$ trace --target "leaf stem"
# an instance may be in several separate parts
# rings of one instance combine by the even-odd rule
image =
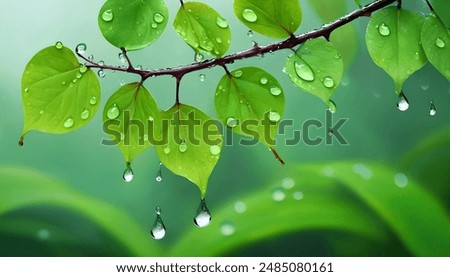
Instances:
[[[275,149],[276,148],[271,147],[269,148],[270,150],[278,161],[283,165],[285,165],[285,162],[279,154]]]
[[[128,69],[132,69],[134,68],[130,59],[125,48],[122,47],[121,49],[122,53],[124,56],[128,64]]]

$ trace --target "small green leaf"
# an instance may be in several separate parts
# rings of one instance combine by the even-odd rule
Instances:
[[[427,61],[420,42],[421,31],[425,18],[417,13],[395,7],[388,7],[374,14],[371,19],[368,25],[366,35],[366,42],[369,53],[376,65],[382,68],[394,81],[397,94],[401,93],[402,87],[407,78],[422,67]]]
[[[283,115],[285,107],[285,98],[283,90],[278,81],[271,75],[260,68],[252,67],[246,67],[234,70],[229,74],[225,74],[216,88],[215,101],[216,112],[220,121],[234,132],[245,136],[254,138],[270,147],[274,146],[277,129]]]
[[[46,48],[40,51],[30,60],[25,69],[22,79],[22,99],[24,107],[25,117],[23,136],[30,130],[37,130],[43,132],[59,134],[73,131],[82,127],[89,122],[98,110],[98,104],[100,100],[100,84],[95,74],[85,66],[80,64],[72,51],[58,43],[57,45]]]
[[[144,151],[152,144],[161,143],[161,121],[160,112],[155,101],[148,90],[141,83],[132,83],[123,86],[112,95],[107,102],[103,111],[104,129],[110,136],[112,140],[105,143],[117,145],[120,149],[126,161],[131,162],[136,155]]]
[[[340,82],[342,77],[344,68],[343,61],[340,55],[333,44],[322,38],[312,39],[307,41],[297,49],[296,53],[288,58],[286,64],[285,69],[294,84],[306,91],[320,98],[325,104],[330,105],[330,98]]]
[[[181,38],[197,52],[204,52],[217,57],[223,56],[229,49],[231,37],[231,32],[227,21],[219,13],[209,6],[203,3],[195,2],[189,2],[184,4],[180,7],[173,24],[175,29]]]
[[[174,173],[186,178],[198,186],[202,199],[206,196],[208,180],[216,164],[219,159],[222,148],[222,135],[215,121],[210,118],[201,111],[193,107],[182,104],[176,104],[170,109],[164,112],[162,116],[164,124],[163,127],[164,145],[157,145],[156,149],[161,162],[170,170]]]
[[[431,4],[433,8],[434,11],[443,22],[447,28],[450,28],[450,13],[449,4],[448,0],[431,0]]]
[[[152,43],[161,36],[167,25],[169,15],[167,7],[163,0],[108,0],[102,7],[98,16],[98,23],[103,36],[113,45],[119,48],[124,48],[127,50],[138,50],[146,47]]]
[[[434,67],[450,81],[450,53],[449,49],[450,45],[450,33],[448,28],[446,28],[442,21],[433,14],[429,15],[424,23],[421,35],[421,43],[427,58]]]
[[[251,29],[266,36],[276,38],[286,38],[294,34],[300,25],[302,17],[302,14],[300,4],[298,0],[267,0],[263,1],[257,0],[234,0],[234,12],[238,19]]]

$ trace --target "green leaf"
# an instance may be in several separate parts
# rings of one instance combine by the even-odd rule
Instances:
[[[106,143],[117,145],[120,149],[127,163],[131,163],[135,156],[145,150],[152,144],[161,143],[161,119],[160,112],[155,101],[148,90],[140,83],[132,83],[123,86],[116,91],[109,99],[106,104],[103,113],[104,129],[110,136],[112,140]]]
[[[341,56],[338,52],[333,44],[322,38],[308,40],[298,48],[295,54],[290,56],[287,60],[285,68],[286,72],[289,76],[294,84],[306,91],[320,98],[326,104],[331,106],[330,98],[340,82],[343,74],[344,66]]]
[[[434,67],[450,81],[450,53],[449,49],[450,41],[450,33],[448,28],[432,13],[432,14],[428,16],[424,23],[421,35],[421,43],[427,58]]]
[[[433,8],[434,11],[443,22],[447,28],[450,28],[450,12],[448,0],[431,0],[431,4]]]
[[[219,13],[209,6],[203,3],[195,2],[190,2],[182,4],[176,16],[173,24],[176,31],[180,37],[198,53],[204,52],[217,57],[221,57],[228,51],[231,40],[231,32],[227,21]]]
[[[425,18],[417,13],[391,6],[373,14],[366,31],[366,42],[368,51],[375,64],[382,68],[394,81],[397,95],[401,93],[402,87],[407,78],[422,67],[427,61],[420,42],[421,31]]]
[[[95,74],[85,66],[80,64],[72,51],[58,43],[57,45],[46,48],[40,51],[30,60],[25,69],[22,79],[22,99],[24,107],[25,117],[24,128],[22,136],[31,130],[37,130],[43,132],[59,134],[73,131],[82,127],[90,121],[98,110],[98,105],[101,96],[100,91],[100,84]]]
[[[99,27],[105,39],[113,45],[119,48],[124,48],[127,50],[138,50],[146,47],[152,43],[161,36],[167,25],[169,15],[167,7],[163,0],[108,0],[102,7],[98,16],[98,21]]]
[[[378,241],[385,241],[392,233],[400,239],[413,255],[424,256],[448,256],[450,252],[450,223],[448,215],[436,199],[409,178],[405,187],[396,187],[395,178],[398,172],[380,164],[372,163],[337,162],[332,164],[302,165],[289,167],[271,184],[249,194],[226,203],[213,214],[214,218],[207,230],[192,229],[184,235],[171,252],[174,256],[188,256],[200,253],[205,256],[229,255],[240,248],[245,248],[265,240],[288,234],[319,230],[330,232],[345,232]],[[239,201],[240,210],[236,210],[236,201]]]
[[[162,116],[164,124],[163,127],[164,145],[158,145],[156,149],[161,162],[170,170],[174,173],[186,178],[198,186],[202,199],[206,196],[208,180],[216,164],[219,159],[222,148],[222,135],[215,121],[199,110],[193,107],[182,104],[176,104],[170,109],[164,112]]]
[[[234,0],[234,12],[238,19],[248,27],[254,31],[269,37],[278,38],[286,38],[294,34],[299,27],[302,19],[302,14],[300,4],[298,0],[267,0],[263,1],[255,0]]]
[[[215,105],[217,114],[220,121],[235,133],[254,138],[266,145],[270,147],[274,146],[277,129],[283,115],[285,107],[285,98],[283,89],[277,80],[271,75],[262,69],[254,67],[246,67],[234,70],[229,74],[225,74],[220,81],[216,89],[215,100]]]
[[[8,213],[18,209],[31,208],[43,206],[54,207],[63,210],[70,211],[85,217],[111,237],[124,251],[124,255],[141,256],[158,255],[159,251],[158,245],[150,243],[149,236],[137,223],[121,210],[113,206],[83,195],[73,190],[68,186],[53,178],[39,172],[27,169],[11,167],[0,168],[0,189],[2,193],[0,195],[0,218]]]

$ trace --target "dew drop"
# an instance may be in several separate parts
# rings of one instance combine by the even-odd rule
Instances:
[[[118,54],[119,59],[121,63],[126,63],[127,61],[125,54],[121,52],[121,53]]]
[[[401,92],[398,99],[397,106],[398,109],[403,112],[404,111],[408,110],[409,106],[409,102],[407,98],[406,97],[403,92]]]
[[[106,74],[103,69],[100,69],[97,74],[99,74],[97,75],[101,78],[103,78],[107,75]]]
[[[378,28],[378,30],[380,34],[380,35],[385,36],[389,36],[390,34],[390,30],[388,26],[384,23],[381,23]]]
[[[102,60],[101,59],[98,63],[99,66],[105,66],[105,62]]]
[[[155,13],[153,18],[155,22],[159,24],[163,22],[165,18],[164,17],[164,16],[159,13]]]
[[[55,45],[56,49],[61,50],[63,47],[63,43],[60,41],[56,42]]]
[[[293,198],[298,201],[303,199],[304,196],[302,192],[298,191],[297,191],[293,193]]]
[[[202,82],[204,82],[206,78],[207,77],[203,74],[200,74],[199,76],[199,80]]]
[[[216,23],[220,28],[224,29],[228,28],[228,24],[226,20],[225,19],[221,17],[217,17],[216,19]]]
[[[76,75],[76,78],[79,79],[83,76],[82,75],[79,71]]]
[[[222,43],[222,39],[218,37],[217,36],[216,41],[217,43],[221,44]]]
[[[84,120],[88,119],[90,115],[90,111],[89,110],[85,108],[82,112],[80,116],[82,120]]]
[[[102,13],[102,17],[103,21],[108,22],[112,21],[114,17],[112,10],[113,9],[108,9],[106,10]]]
[[[86,65],[81,65],[79,69],[79,73],[83,74],[87,72],[88,68],[87,69]]]
[[[445,45],[445,41],[441,38],[437,37],[439,38],[436,38],[435,43],[438,48],[444,48],[446,44]]]
[[[277,202],[280,202],[284,200],[286,196],[284,191],[280,189],[277,189],[273,191],[272,195],[272,199]]]
[[[74,125],[74,119],[70,117],[66,119],[63,125],[65,129],[66,128],[68,129],[73,127]]]
[[[329,100],[328,105],[328,111],[332,112],[330,113],[335,113],[337,111],[337,107],[335,103],[331,100]]]
[[[126,169],[124,170],[123,175],[122,177],[124,181],[128,183],[132,181],[134,176],[133,169],[132,171],[131,164],[129,163],[126,164]]]
[[[81,43],[77,45],[76,48],[76,53],[80,54],[84,54],[87,49],[87,47],[85,43]]]
[[[178,149],[179,147],[179,150],[181,153],[185,153],[186,152],[188,147],[187,148],[186,140],[184,139],[182,139],[180,143]]]
[[[252,38],[254,34],[252,30],[250,30],[247,32],[247,36],[250,38]]]
[[[406,187],[408,183],[408,179],[406,175],[403,173],[397,173],[394,177],[394,181],[397,186],[401,188],[402,188]]]
[[[294,63],[296,73],[302,80],[309,81],[314,81],[315,77],[313,72],[311,68],[307,65],[303,63],[295,62]]]
[[[288,190],[292,189],[295,185],[295,182],[293,178],[287,177],[282,180],[282,187],[287,190]]]
[[[218,145],[211,145],[210,148],[210,153],[213,155],[219,155],[221,152],[221,147]]]
[[[95,96],[93,97],[89,100],[90,105],[96,105],[97,103],[97,99]]]
[[[435,116],[437,113],[436,107],[435,106],[433,100],[430,101],[430,106],[429,115],[431,116]]]
[[[330,77],[325,77],[323,81],[323,85],[327,88],[331,88],[334,87],[335,83],[333,79]]]
[[[90,55],[88,58],[88,60],[92,62],[94,59],[94,55]]]
[[[200,53],[196,53],[195,56],[195,61],[198,62],[202,62],[204,59],[204,55]]]
[[[247,21],[252,23],[257,21],[258,18],[255,12],[251,9],[244,9],[242,13],[243,18]]]
[[[154,30],[155,29],[158,27],[157,23],[152,23],[151,26]]]
[[[162,220],[161,215],[161,211],[160,207],[157,207],[155,208],[156,218],[152,228],[150,232],[151,236],[156,240],[159,240],[164,238],[166,234],[166,229]]]
[[[221,224],[220,229],[221,234],[225,236],[230,236],[234,234],[235,233],[235,229],[234,225],[229,222],[225,222]]]
[[[275,96],[279,96],[282,92],[281,88],[277,87],[273,87],[270,89],[270,93]]]
[[[268,82],[268,81],[267,77],[262,77],[260,80],[260,81],[262,85],[266,85]]]
[[[269,115],[268,117],[270,121],[275,122],[279,122],[281,119],[281,115],[277,112],[271,111],[270,110]]]
[[[234,208],[237,213],[244,213],[247,209],[247,207],[245,203],[241,201],[236,201],[234,204]]]
[[[226,122],[228,127],[233,128],[237,126],[238,124],[238,120],[233,117],[229,117],[227,120],[227,122]]]
[[[28,87],[24,89],[25,94],[26,93],[29,93],[29,88]]]
[[[170,147],[168,146],[166,147],[165,147],[163,151],[164,151],[165,154],[169,154],[171,151]]]
[[[234,72],[233,71],[233,76],[237,78],[239,78],[243,76],[243,72],[239,70]]]
[[[211,215],[209,210],[206,205],[205,199],[202,199],[198,208],[197,211],[196,215],[193,220],[195,225],[199,227],[199,228],[203,228],[209,225],[211,221]]]
[[[107,113],[107,117],[110,119],[116,119],[118,116],[119,118],[120,112],[119,108],[118,108],[116,103],[115,103],[108,109]]]

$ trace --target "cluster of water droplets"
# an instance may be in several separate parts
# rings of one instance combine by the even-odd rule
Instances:
[[[164,23],[165,19],[165,18],[161,13],[157,12],[155,12],[152,19],[153,19],[150,23],[151,28],[156,30],[156,33],[159,34],[161,33],[161,30],[157,29],[160,24]],[[101,18],[104,22],[109,24],[113,22],[115,18],[115,17],[113,9],[107,9],[102,13]],[[113,30],[113,26],[110,26],[109,29],[111,31]],[[138,32],[138,36],[142,36],[142,34]]]

